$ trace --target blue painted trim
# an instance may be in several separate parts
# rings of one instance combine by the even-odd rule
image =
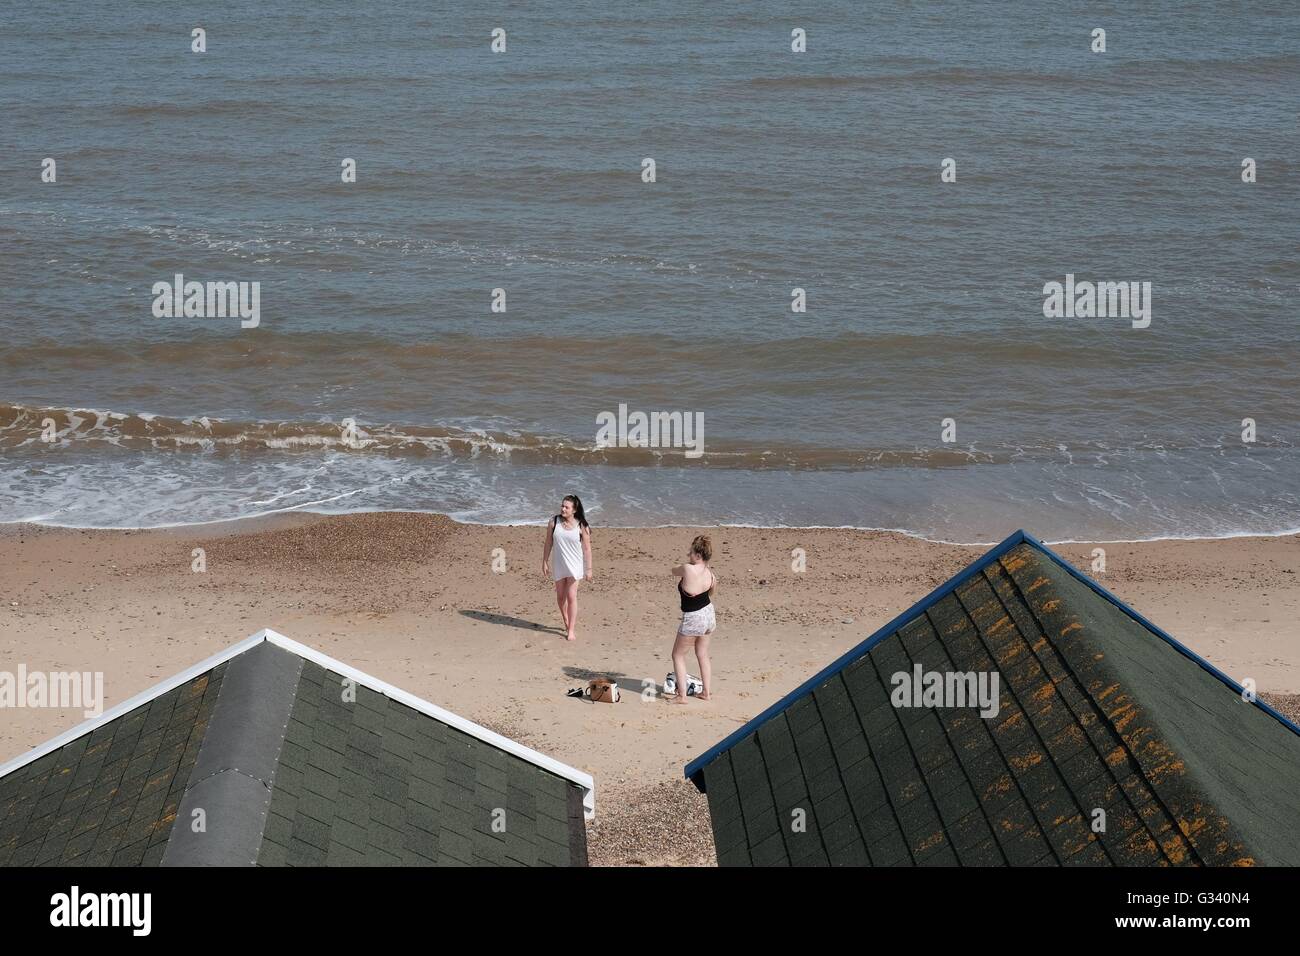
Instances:
[[[896,630],[909,619],[933,605],[980,572],[993,561],[1028,538],[1023,530],[1019,530],[994,547],[946,583],[940,586],[819,672],[728,736],[722,741],[689,763],[685,769],[685,777],[691,780],[702,793],[705,789],[702,774],[703,767],[780,712],[842,670]]]
[[[844,669],[916,615],[926,610],[965,583],[1006,552],[1023,542],[1034,547],[1074,577],[1222,682],[1240,696],[1245,691],[1238,683],[1148,620],[1096,582],[1082,573],[1038,539],[1020,529],[987,552],[964,570],[893,619],[860,643],[710,749],[686,765],[684,774],[702,793],[705,789],[702,770],[709,763],[767,721]],[[1253,703],[1299,736],[1300,727],[1257,697]]]
[[[1197,664],[1230,688],[1239,696],[1245,692],[1243,687],[1230,677],[1147,619],[1095,581],[1076,569],[1066,560],[1036,538],[1026,534],[1025,541],[1042,552],[1076,579],[1090,588],[1154,634],[1165,641],[1180,653]],[[1299,736],[1300,727],[1257,697],[1251,702],[1276,719]]]

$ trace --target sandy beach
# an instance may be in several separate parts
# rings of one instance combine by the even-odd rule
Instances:
[[[582,584],[577,643],[565,643],[550,582],[540,573],[541,527],[462,525],[437,514],[377,513],[330,517],[305,514],[150,531],[94,531],[11,524],[0,531],[0,643],[3,669],[103,671],[107,708],[266,626],[594,775],[598,816],[589,829],[592,864],[713,864],[705,799],[682,779],[682,766],[975,559],[986,547],[939,544],[893,533],[826,529],[593,529],[595,582]],[[1300,682],[1300,536],[1105,544],[1107,571],[1096,579],[1168,632],[1237,680],[1253,678],[1266,699],[1295,716]],[[677,615],[671,567],[699,530],[712,534],[719,582],[714,701],[677,707],[638,692],[665,677]],[[82,722],[81,712],[22,708],[6,711],[0,726],[0,762]],[[626,695],[618,705],[593,705],[564,695],[595,676],[618,679]],[[1069,544],[1054,548],[1086,572],[1094,544]],[[791,571],[791,551],[806,550],[806,571]],[[191,570],[194,548],[205,549],[206,572]],[[493,551],[503,550],[506,573],[493,572]]]

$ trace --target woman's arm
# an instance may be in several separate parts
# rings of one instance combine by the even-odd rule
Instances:
[[[588,581],[592,581],[593,577],[592,554],[590,540],[590,529],[585,527],[581,531],[581,539],[583,548],[585,576]]]
[[[678,577],[683,577],[685,572],[685,566],[681,565],[675,566],[671,569],[671,575]]]
[[[542,570],[544,575],[549,575],[550,571],[550,562],[549,560],[553,542],[554,517],[548,523],[545,536],[542,565]]]

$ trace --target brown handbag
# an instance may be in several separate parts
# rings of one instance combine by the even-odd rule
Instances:
[[[590,682],[587,689],[587,696],[594,702],[618,703],[620,697],[618,686],[616,682],[606,679],[597,679]]]

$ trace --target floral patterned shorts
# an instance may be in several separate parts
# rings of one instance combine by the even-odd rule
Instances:
[[[711,632],[716,628],[716,623],[714,607],[711,603],[700,609],[683,613],[681,623],[678,630],[678,634],[684,636],[702,636]]]

